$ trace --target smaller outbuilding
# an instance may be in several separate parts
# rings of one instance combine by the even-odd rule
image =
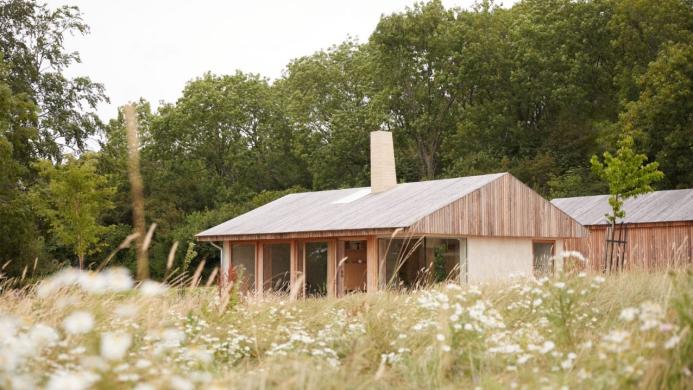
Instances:
[[[624,201],[625,218],[621,221],[623,225],[619,227],[621,244],[615,246],[625,252],[623,269],[634,269],[653,270],[684,266],[692,263],[693,213],[693,189],[681,189],[652,192]],[[555,199],[551,202],[590,230],[587,238],[570,239],[565,241],[565,249],[581,251],[588,259],[589,268],[594,271],[602,271],[606,268],[607,232],[610,227],[605,215],[611,212],[607,195],[590,196]]]

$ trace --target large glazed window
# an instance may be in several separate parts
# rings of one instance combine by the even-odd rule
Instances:
[[[534,276],[547,276],[553,274],[554,270],[554,258],[553,260],[555,242],[533,242],[533,260]]]
[[[255,289],[255,244],[233,244],[231,253],[232,257],[231,261],[236,276],[241,282],[242,290],[246,291]]]
[[[264,284],[265,290],[280,292],[288,292],[290,289],[290,272],[291,248],[289,243],[279,243],[277,244],[268,244],[264,245],[264,256],[263,260],[264,266],[263,272],[264,276]]]
[[[447,281],[456,281],[460,280],[460,273],[462,265],[461,260],[461,247],[460,249],[461,239],[436,238],[428,237],[425,239],[426,251],[426,255],[431,271],[430,280],[437,283]]]
[[[324,242],[309,242],[305,244],[305,268],[306,276],[305,287],[307,296],[325,296],[327,292],[328,243]]]
[[[381,268],[380,286],[411,288],[450,280],[455,281],[466,279],[466,240],[453,238],[418,237],[420,238],[394,239],[379,239],[379,253],[384,272]]]

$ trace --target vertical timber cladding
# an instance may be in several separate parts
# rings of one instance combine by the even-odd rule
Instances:
[[[428,234],[446,234],[475,236],[561,238],[580,236],[587,236],[587,230],[573,219],[516,178],[511,175],[506,174],[471,193],[424,217],[408,229],[409,233]]]
[[[659,270],[693,263],[693,222],[687,222],[628,224],[628,236],[626,246],[626,269]],[[603,225],[595,225],[589,227],[590,232],[589,237],[578,239],[567,239],[565,245],[567,250],[575,250],[584,254],[588,259],[588,269],[597,272],[602,271],[604,266],[604,255],[607,227]]]

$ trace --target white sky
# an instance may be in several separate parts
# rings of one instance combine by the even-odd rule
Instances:
[[[66,48],[81,52],[82,63],[69,68],[68,75],[84,75],[104,84],[112,103],[100,105],[98,112],[104,121],[114,117],[118,106],[142,97],[148,100],[156,107],[159,101],[173,102],[178,98],[186,82],[208,71],[219,74],[231,74],[237,69],[246,72],[258,73],[272,79],[281,76],[283,68],[291,59],[306,55],[341,42],[350,36],[366,41],[382,15],[404,10],[414,0],[268,0],[224,1],[202,0],[193,1],[163,0],[47,0],[50,7],[68,4],[78,6],[91,30],[90,35],[67,37]],[[443,0],[447,7],[457,6],[470,7],[475,0]],[[512,4],[515,0],[503,0],[506,6]]]

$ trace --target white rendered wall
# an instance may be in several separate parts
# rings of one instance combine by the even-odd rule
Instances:
[[[467,239],[468,279],[469,283],[475,283],[506,279],[512,276],[532,277],[533,272],[533,253],[532,240],[523,238],[503,238],[470,237]]]

